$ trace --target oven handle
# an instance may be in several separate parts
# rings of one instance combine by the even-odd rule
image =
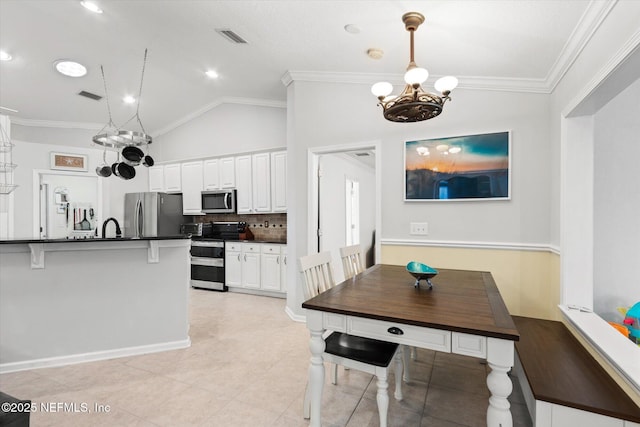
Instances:
[[[202,247],[220,247],[220,248],[224,247],[224,242],[220,241],[204,241],[192,240],[191,246]]]
[[[224,267],[224,260],[221,258],[209,258],[195,257],[191,257],[191,265],[195,265],[213,267]]]

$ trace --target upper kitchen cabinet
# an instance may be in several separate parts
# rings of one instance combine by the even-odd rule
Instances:
[[[271,212],[271,184],[270,161],[270,153],[260,153],[252,155],[252,187],[253,209],[254,213],[266,213]]]
[[[190,162],[182,163],[181,168],[181,177],[183,200],[183,215],[198,215],[202,213],[201,194],[203,187],[203,161],[194,161]]]
[[[149,191],[154,192],[164,192],[164,166],[159,165],[157,166],[153,166],[148,169],[149,175]]]
[[[287,170],[287,151],[271,152],[271,208],[273,212],[286,212],[287,210],[286,188]]]
[[[220,188],[224,189],[231,188],[236,188],[236,173],[235,169],[236,165],[235,158],[233,157],[219,159],[219,178]]]
[[[220,189],[220,160],[216,158],[217,159],[208,159],[203,162],[203,184],[204,190],[215,190]]]
[[[233,156],[228,158],[218,158],[205,160],[203,164],[203,170],[204,190],[230,189],[236,188],[235,165],[235,159]]]
[[[249,155],[235,157],[235,177],[237,193],[236,197],[237,213],[254,213],[253,207],[252,184],[252,156]]]
[[[181,174],[181,166],[178,162],[178,164],[169,164],[164,166],[164,191],[170,193],[179,193],[182,191]]]

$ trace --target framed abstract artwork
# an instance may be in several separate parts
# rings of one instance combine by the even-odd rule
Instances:
[[[405,201],[489,200],[509,200],[511,195],[511,160],[510,131],[502,132],[410,141],[405,141]]]

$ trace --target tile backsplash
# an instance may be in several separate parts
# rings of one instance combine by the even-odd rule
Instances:
[[[287,213],[274,213],[272,214],[212,214],[193,217],[194,222],[207,222],[240,221],[246,222],[253,235],[255,240],[264,241],[268,241],[286,243],[287,237]]]

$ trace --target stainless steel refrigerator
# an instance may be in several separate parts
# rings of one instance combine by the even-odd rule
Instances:
[[[150,192],[145,192],[141,193],[125,193],[124,237],[156,237],[175,236],[180,235],[180,227],[183,222],[182,203],[182,194],[173,194]]]

